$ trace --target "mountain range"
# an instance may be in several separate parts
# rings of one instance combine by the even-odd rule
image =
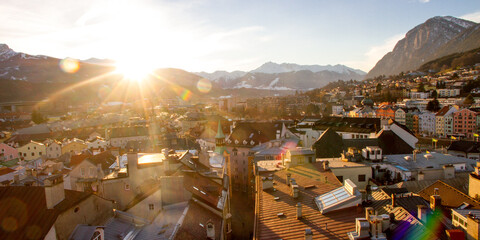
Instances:
[[[301,65],[290,63],[284,63],[280,64],[268,62],[255,69],[248,72],[238,71],[231,72],[221,71],[217,71],[212,73],[200,72],[194,73],[215,82],[224,88],[249,88],[275,90],[302,90],[322,87],[330,82],[335,81],[340,79],[345,80],[362,80],[366,73],[360,70],[351,68],[344,65],[328,65],[324,66],[318,65]]]
[[[408,31],[403,39],[397,42],[393,50],[382,57],[368,73],[365,78],[372,78],[381,75],[393,75],[402,72],[417,70],[421,65],[438,58],[446,56],[450,54],[471,50],[480,47],[480,24],[462,19],[449,16],[438,16],[432,18]]]

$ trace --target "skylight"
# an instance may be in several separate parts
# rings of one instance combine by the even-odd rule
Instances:
[[[321,213],[323,214],[329,211],[341,209],[357,205],[361,202],[361,195],[357,189],[356,185],[349,179],[347,179],[342,187],[336,189],[315,198],[315,202]]]

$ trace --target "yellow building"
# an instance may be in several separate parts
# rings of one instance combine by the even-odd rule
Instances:
[[[17,148],[19,155],[20,158],[28,161],[37,159],[41,156],[46,154],[46,146],[42,143],[41,143],[33,141],[30,142]]]
[[[73,139],[73,140],[66,143],[62,146],[62,154],[69,153],[79,154],[80,153],[84,150],[88,149],[88,145],[83,141],[79,139]]]

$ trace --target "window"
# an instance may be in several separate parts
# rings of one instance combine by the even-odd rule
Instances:
[[[154,210],[154,204],[149,204],[149,210]]]
[[[366,175],[364,174],[360,174],[362,175],[358,175],[358,181],[361,182],[365,182],[366,178]]]
[[[90,177],[93,177],[95,173],[95,168],[94,167],[90,167]]]
[[[130,185],[126,183],[125,182],[124,189],[126,190],[130,190]]]
[[[33,152],[32,151],[31,156],[35,156],[35,153]]]

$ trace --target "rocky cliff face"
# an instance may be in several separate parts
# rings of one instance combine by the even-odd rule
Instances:
[[[477,24],[473,22],[453,17],[447,16],[445,17],[436,17],[429,19],[424,23],[417,26],[408,32],[404,38],[397,43],[392,52],[387,53],[365,77],[368,78],[383,75],[390,75],[397,74],[403,71],[415,70],[423,64],[438,57],[437,51],[439,50],[458,35]]]

